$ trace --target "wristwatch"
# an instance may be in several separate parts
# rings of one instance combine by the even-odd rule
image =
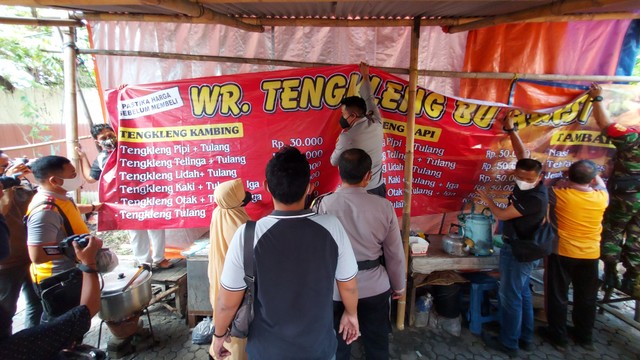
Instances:
[[[88,265],[81,263],[79,263],[76,267],[83,272],[88,273],[98,273],[98,271],[92,268]],[[93,266],[95,266],[94,264]]]
[[[599,95],[594,97],[591,100],[591,102],[599,102],[603,100],[603,97]]]

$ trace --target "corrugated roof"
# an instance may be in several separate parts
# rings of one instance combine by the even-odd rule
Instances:
[[[506,22],[503,16],[518,14],[517,20],[510,18],[508,22],[519,21],[550,16],[581,14],[613,13],[610,18],[640,18],[640,0],[555,0],[470,0],[462,1],[440,0],[405,1],[333,1],[325,0],[319,1],[303,0],[293,1],[275,0],[271,2],[240,0],[233,1],[217,0],[56,0],[0,0],[0,5],[11,5],[65,9],[78,12],[81,17],[96,19],[103,15],[107,20],[156,21],[179,21],[220,23],[253,31],[260,29],[254,25],[289,25],[285,19],[326,19],[330,21],[316,22],[316,26],[331,26],[342,21],[340,26],[344,26],[344,20],[381,19],[411,19],[417,17],[424,19],[452,19],[500,17],[500,21],[494,23]],[[378,25],[374,22],[368,22],[365,26],[389,26],[388,22],[383,25]],[[150,18],[141,20],[145,15]],[[360,26],[355,23],[348,26]],[[246,26],[245,22],[253,25]]]

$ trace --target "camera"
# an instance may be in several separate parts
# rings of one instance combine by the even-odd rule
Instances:
[[[87,234],[73,235],[66,238],[57,246],[57,250],[72,260],[77,261],[75,250],[72,244],[75,241],[81,249],[88,247],[89,239],[92,235],[88,233]],[[117,255],[109,250],[108,248],[100,248],[96,255],[96,268],[98,272],[103,273],[110,272],[118,266],[119,262]]]
[[[35,160],[36,159],[33,159],[29,160],[28,158],[24,157],[22,158],[16,158],[15,160],[16,162],[24,164],[26,167],[30,169],[32,164]]]
[[[58,247],[60,252],[72,259],[76,259],[75,250],[72,244],[75,240],[80,248],[84,248],[88,245],[89,237],[92,235],[88,233],[87,234],[73,235],[66,238],[59,243]]]
[[[21,175],[19,174],[15,174],[17,175],[9,176],[0,176],[0,185],[1,183],[4,189],[8,189],[21,184],[21,180],[17,177]]]

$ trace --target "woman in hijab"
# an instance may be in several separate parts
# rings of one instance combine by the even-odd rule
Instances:
[[[217,297],[217,293],[220,285],[219,281],[222,271],[227,251],[234,234],[239,226],[247,222],[250,218],[245,210],[244,206],[251,200],[251,194],[244,190],[241,178],[220,183],[216,188],[214,192],[214,198],[217,206],[213,212],[210,227],[210,245],[208,274],[210,282],[210,301],[213,309],[215,310],[215,302]],[[245,351],[246,339],[242,339],[231,337],[231,344],[226,346],[231,352],[231,359],[246,360],[247,356]]]

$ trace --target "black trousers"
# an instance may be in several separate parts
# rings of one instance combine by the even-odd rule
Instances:
[[[573,284],[573,307],[572,318],[575,330],[576,341],[590,343],[592,339],[592,331],[595,321],[598,284],[598,259],[577,259],[553,254],[548,257],[547,267],[548,295],[548,319],[550,335],[558,342],[567,343],[567,332],[566,327],[569,284]]]
[[[359,325],[360,331],[362,335],[360,339],[363,344],[365,352],[365,358],[368,360],[389,360],[389,334],[391,329],[391,325],[389,317],[390,303],[390,292],[386,292],[379,295],[359,299],[357,308]],[[336,360],[349,360],[351,353],[351,345],[347,345],[338,332],[340,319],[344,310],[344,306],[342,302],[334,301],[334,326],[338,341],[338,346],[336,354]]]

